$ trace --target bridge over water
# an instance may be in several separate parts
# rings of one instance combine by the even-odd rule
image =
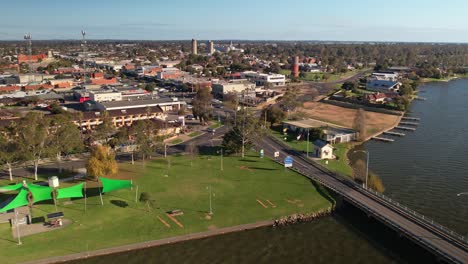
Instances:
[[[282,142],[272,137],[268,137],[263,139],[258,145],[264,149],[266,155],[273,158],[274,152],[279,151],[282,157],[289,155],[294,158],[293,169],[307,177],[323,185],[339,194],[346,200],[374,217],[401,234],[447,261],[457,263],[468,263],[468,239],[438,224],[432,220],[391,199],[373,191],[362,187],[346,177],[332,172],[307,158],[304,153],[297,152]]]

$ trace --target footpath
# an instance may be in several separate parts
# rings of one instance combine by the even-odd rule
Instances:
[[[262,227],[273,226],[274,222],[272,219],[260,222],[223,228],[215,229],[204,232],[195,233],[173,237],[127,245],[115,247],[80,253],[63,256],[54,257],[30,262],[23,262],[26,264],[40,264],[63,263],[70,261],[95,257],[130,251],[164,245],[187,241],[226,234],[236,232],[250,230]]]

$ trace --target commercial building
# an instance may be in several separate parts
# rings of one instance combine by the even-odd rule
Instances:
[[[165,112],[170,111],[177,110],[181,109],[181,107],[186,105],[186,101],[180,101],[176,98],[170,98],[166,97],[162,98],[155,98],[149,96],[143,99],[117,101],[99,102],[96,103],[96,108],[101,111],[120,110],[125,110],[139,108],[145,109],[145,108],[158,106]]]
[[[323,131],[323,135],[321,139],[331,144],[344,143],[350,142],[356,140],[357,133],[353,130],[348,128],[337,126],[332,126],[331,124],[317,120],[311,119],[306,120],[296,121],[283,121],[283,129],[286,129],[287,133],[292,132],[306,137],[308,135],[306,133],[311,129],[320,129]]]
[[[241,74],[241,78],[251,80],[249,81],[255,82],[257,86],[263,86],[267,85],[276,86],[284,86],[286,82],[286,80],[285,75],[272,73],[260,73],[252,71],[247,71],[242,73]]]
[[[401,85],[403,85],[399,82],[386,80],[371,80],[366,84],[366,89],[368,90],[385,93],[398,93]]]
[[[378,72],[374,72],[371,77],[376,80],[382,80],[393,81],[397,81],[399,77],[399,73],[391,71],[382,71]]]
[[[109,91],[93,91],[89,92],[89,98],[91,101],[98,102],[118,101],[122,101],[122,94],[121,92]]]
[[[175,68],[163,68],[162,71],[157,73],[157,78],[161,80],[170,79],[175,79],[181,77],[183,73],[179,69]]]
[[[255,92],[255,89],[256,85],[246,80],[232,80],[228,82],[221,82],[212,84],[212,92],[215,97],[222,97],[226,94],[231,93],[236,93],[241,94],[245,91],[251,91]]]

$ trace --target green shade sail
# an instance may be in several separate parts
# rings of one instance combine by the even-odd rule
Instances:
[[[15,191],[20,190],[23,186],[23,184],[21,183],[17,183],[19,184],[5,186],[1,187],[0,186],[0,191]]]
[[[32,184],[28,184],[28,188],[31,193],[32,193],[33,199],[33,203],[35,203],[46,200],[52,200],[52,188],[48,186],[43,186]]]
[[[27,190],[23,188],[10,203],[1,209],[0,208],[0,213],[6,212],[6,211],[17,208],[19,207],[28,205],[28,201],[27,196],[28,196],[28,192]]]
[[[132,186],[132,182],[129,180],[123,180],[109,179],[101,177],[100,178],[101,183],[102,181],[103,188],[102,192],[104,193],[121,189],[125,189],[133,187]]]
[[[65,188],[61,188],[57,190],[58,194],[57,195],[57,199],[70,198],[80,198],[84,196],[83,193],[83,189],[84,183],[82,183],[69,187]]]

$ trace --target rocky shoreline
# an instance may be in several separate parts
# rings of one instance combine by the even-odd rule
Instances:
[[[295,214],[275,220],[273,226],[275,227],[279,227],[293,225],[298,223],[309,222],[316,220],[323,217],[328,216],[333,213],[333,212],[335,208],[331,207],[324,210],[317,212],[306,214]]]

